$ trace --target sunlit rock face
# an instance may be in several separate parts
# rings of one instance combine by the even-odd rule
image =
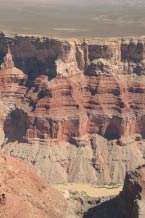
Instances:
[[[64,41],[45,38],[27,37],[16,36],[15,38],[9,38],[1,34],[0,37],[0,100],[4,108],[4,112],[0,116],[1,124],[0,126],[3,137],[2,146],[5,152],[15,156],[22,157],[33,163],[43,176],[47,177],[48,181],[60,182],[61,181],[71,181],[88,182],[121,183],[125,175],[126,169],[131,169],[144,162],[144,156],[145,120],[144,91],[145,93],[144,58],[144,41],[129,41],[131,40],[122,41],[118,39],[112,40],[74,40]],[[79,161],[76,165],[72,148],[77,153],[81,146],[81,156],[78,157]],[[89,169],[82,168],[83,162],[87,156],[88,163],[86,166]],[[94,134],[97,138],[92,146],[91,138]],[[52,173],[51,168],[52,162],[57,165]],[[22,150],[18,152],[20,143],[24,143],[25,147],[21,146]],[[87,175],[88,170],[90,172],[92,180]],[[54,179],[53,173],[57,173],[58,177]],[[88,137],[88,139],[82,142],[83,137]],[[48,157],[42,158],[42,153]],[[52,155],[52,161],[48,158]],[[113,176],[113,168],[116,172]],[[101,136],[102,142],[98,141]],[[48,162],[51,163],[48,168]],[[29,142],[31,145],[28,149]],[[118,170],[121,165],[119,174]],[[76,168],[72,168],[74,164]]]
[[[0,151],[0,174],[1,178],[0,201],[0,217],[4,217],[7,218],[12,217],[12,218],[16,217],[20,218],[24,217],[31,218],[37,217],[42,218],[58,218],[56,217],[64,218],[68,217],[72,218],[74,217],[65,198],[63,197],[61,193],[57,191],[50,186],[48,184],[45,180],[39,177],[38,176],[32,166],[31,166],[23,161],[10,157],[4,156]]]

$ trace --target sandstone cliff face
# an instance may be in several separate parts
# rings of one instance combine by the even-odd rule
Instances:
[[[12,155],[26,159],[33,163],[42,175],[46,177],[48,181],[55,182],[73,181],[99,183],[122,183],[127,169],[131,169],[139,165],[144,163],[145,143],[144,141],[145,133],[144,81],[145,81],[144,70],[144,42],[137,41],[133,42],[128,40],[124,41],[118,40],[102,41],[72,40],[68,42],[45,38],[25,37],[16,36],[15,38],[9,38],[1,34],[0,39],[0,57],[1,61],[0,80],[0,98],[2,103],[7,109],[4,116],[0,115],[1,125],[1,131],[4,136],[1,143],[4,151]],[[56,172],[59,177],[53,177]],[[76,155],[78,163],[75,161]],[[54,171],[51,170],[53,164]],[[89,163],[84,165],[85,161]]]

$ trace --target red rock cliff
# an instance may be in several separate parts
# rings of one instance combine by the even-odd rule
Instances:
[[[76,138],[86,137],[88,135],[96,134],[105,138],[110,147],[105,150],[106,146],[106,141],[102,144],[104,152],[101,153],[96,143],[90,153],[92,176],[93,180],[96,181],[96,171],[101,175],[101,179],[106,182],[112,180],[111,169],[115,166],[115,152],[122,148],[121,155],[116,161],[118,169],[120,160],[122,165],[121,174],[114,176],[115,183],[121,181],[125,174],[126,168],[129,169],[143,163],[144,159],[145,116],[144,95],[145,90],[144,83],[145,77],[144,72],[144,41],[130,40],[122,41],[118,39],[105,41],[95,40],[83,40],[62,41],[46,38],[24,37],[17,36],[13,39],[0,34],[0,61],[1,65],[0,76],[0,98],[2,103],[2,107],[7,108],[5,116],[1,115],[1,130],[5,138],[2,145],[8,149],[4,144],[10,142],[30,143],[34,140],[41,140],[45,144],[47,140],[69,142],[80,147],[80,143],[76,142]],[[63,168],[63,181],[68,179],[66,177],[71,166],[68,152],[65,158],[67,159],[64,165],[60,164],[58,168]],[[139,147],[135,144],[131,147],[119,148],[120,144],[122,146],[135,142],[135,140],[141,140]],[[79,176],[76,172],[80,173],[80,169],[76,170],[70,180],[79,180]],[[115,143],[116,148],[111,148],[111,140],[116,140]],[[90,145],[91,150],[92,143],[89,137],[85,143]],[[140,158],[135,158],[136,154],[133,154],[133,146],[137,146],[134,149]],[[132,158],[137,160],[133,163],[130,162]],[[9,153],[13,149],[9,146]],[[85,174],[83,181],[87,181]],[[110,152],[112,156],[110,161]],[[127,156],[127,152],[131,154]],[[72,150],[72,145],[69,144]]]

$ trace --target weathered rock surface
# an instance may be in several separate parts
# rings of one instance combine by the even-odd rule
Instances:
[[[61,194],[50,186],[49,186],[47,182],[36,175],[33,168],[25,163],[19,160],[9,157],[3,156],[5,155],[0,154],[0,213],[0,218],[7,218],[11,217],[12,218],[16,217],[19,218],[49,218],[59,218],[57,217],[64,218],[73,217],[73,215],[69,209],[68,205],[66,201]]]
[[[2,138],[1,143],[4,152],[27,160],[33,163],[43,176],[50,182],[60,182],[73,181],[99,183],[121,183],[123,182],[126,171],[144,163],[145,143],[145,98],[144,47],[145,40],[139,41],[122,41],[118,39],[105,41],[94,41],[80,40],[62,41],[46,38],[26,37],[16,36],[15,38],[5,37],[2,33],[0,36],[0,99],[4,112],[0,116],[0,126]]]
[[[145,162],[144,161],[145,142],[132,142],[124,146],[120,146],[115,142],[113,143],[108,141],[102,137],[98,135],[90,135],[92,136],[87,136],[81,139],[82,138],[75,139],[74,144],[63,142],[43,140],[41,141],[36,140],[31,143],[25,143],[11,142],[6,144],[3,148],[5,153],[16,157],[19,157],[32,163],[37,169],[39,174],[47,179],[51,183],[63,183],[72,182],[78,183],[107,184],[121,184],[123,183],[126,171],[127,170],[133,169]]]
[[[127,217],[136,218],[141,218],[145,217],[145,207],[144,209],[145,201],[145,166],[140,166],[142,167],[138,167],[135,171],[131,171],[127,173],[125,180],[124,188],[119,197],[119,203],[120,209],[123,208],[123,210],[120,210],[120,212],[123,218],[129,218]]]

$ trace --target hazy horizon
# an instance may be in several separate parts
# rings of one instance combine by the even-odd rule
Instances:
[[[0,31],[3,31],[8,34],[14,34],[16,33],[21,34],[44,35],[52,37],[105,37],[128,36],[136,36],[145,35],[145,4],[143,0],[123,0],[125,1],[117,0],[102,0],[104,1],[96,0],[72,0],[74,1],[63,0],[11,0],[11,4],[6,0],[0,0]]]

